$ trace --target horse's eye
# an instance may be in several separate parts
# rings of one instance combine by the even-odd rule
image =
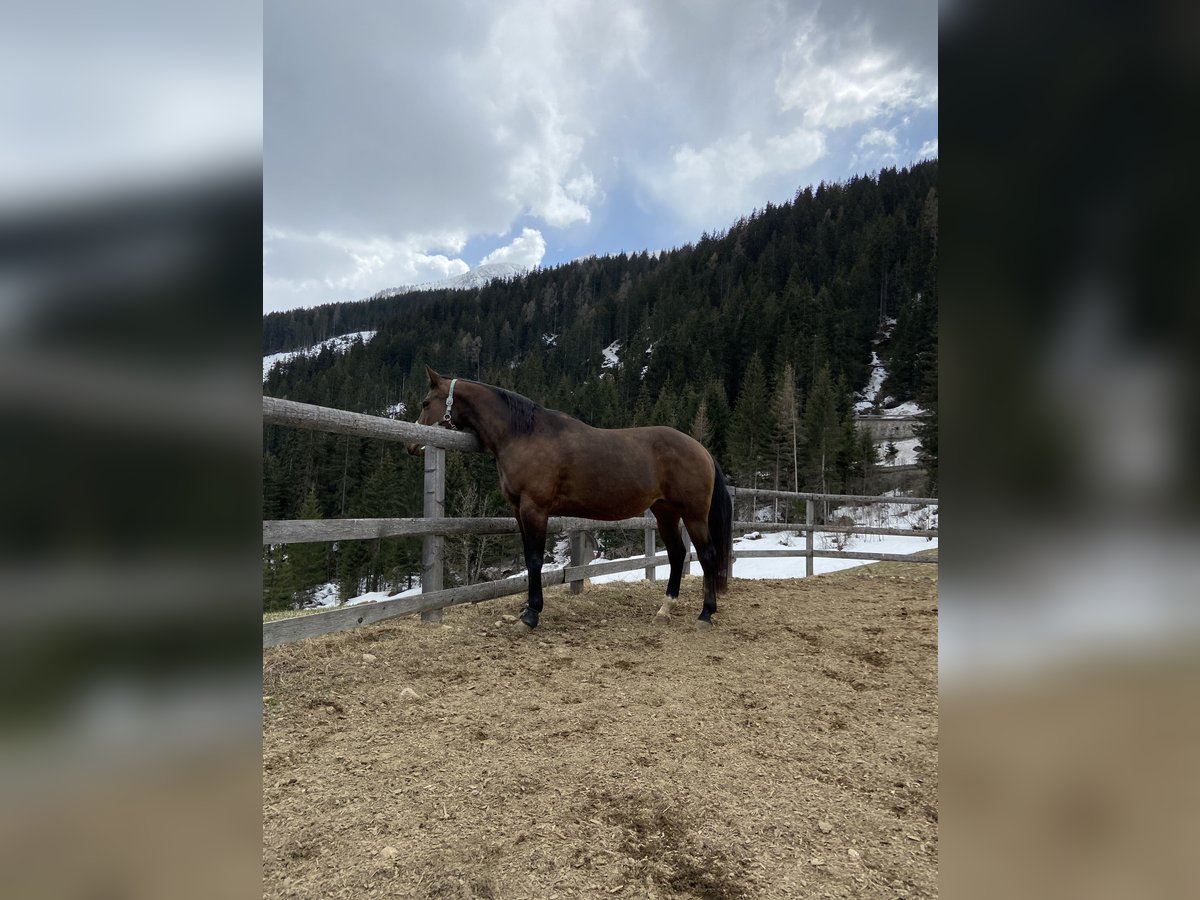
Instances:
[[[429,400],[423,400],[421,406],[422,404],[422,408],[428,408],[430,404]]]

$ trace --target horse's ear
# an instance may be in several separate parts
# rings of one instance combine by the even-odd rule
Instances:
[[[437,387],[441,378],[439,374],[429,366],[425,366],[426,372],[429,379],[429,383],[431,387]]]

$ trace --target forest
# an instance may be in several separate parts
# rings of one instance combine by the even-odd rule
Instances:
[[[854,423],[854,396],[865,385],[874,348],[889,372],[879,396],[895,403],[914,399],[928,413],[918,430],[928,495],[937,491],[937,159],[798,190],[791,201],[752,211],[721,233],[701,235],[695,243],[664,251],[585,258],[468,291],[428,291],[270,314],[263,318],[263,354],[308,347],[330,337],[367,330],[377,334],[343,352],[327,350],[278,365],[264,379],[263,394],[352,411],[414,418],[426,385],[424,367],[505,387],[602,428],[655,424],[674,426],[706,444],[736,486],[829,492],[869,492],[876,450]],[[268,426],[263,439],[264,519],[420,516],[422,467],[396,444]],[[341,598],[407,584],[419,574],[419,540],[384,540],[264,547],[264,606],[270,610],[304,601],[318,586],[335,581]],[[507,515],[490,458],[449,452],[447,516]],[[485,568],[508,566],[519,554],[509,538],[451,539],[447,585],[478,580]]]

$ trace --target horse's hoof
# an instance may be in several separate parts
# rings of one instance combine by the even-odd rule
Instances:
[[[657,613],[654,618],[654,624],[666,626],[670,624],[671,620],[671,616],[661,613]]]
[[[521,613],[517,621],[530,630],[538,626],[539,618],[538,613],[527,606]]]
[[[697,619],[695,622],[695,627],[697,630],[704,631],[711,630],[714,626],[714,622],[710,619]]]
[[[525,636],[530,634],[534,631],[534,627],[529,625],[525,622],[519,619],[512,625],[513,632],[519,636]]]

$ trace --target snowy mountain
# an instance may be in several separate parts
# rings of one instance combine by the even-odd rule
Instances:
[[[437,281],[386,289],[375,294],[370,299],[383,299],[416,291],[439,290],[467,290],[480,288],[495,280],[515,278],[526,274],[531,270],[518,264],[500,262],[481,265],[459,275]]]

